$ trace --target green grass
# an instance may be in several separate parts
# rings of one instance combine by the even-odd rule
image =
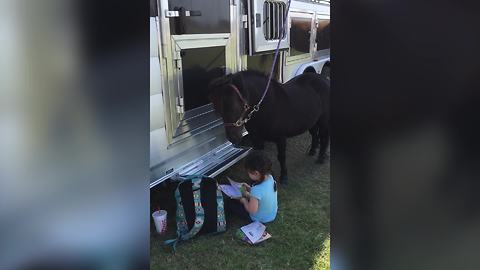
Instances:
[[[174,204],[171,188],[159,188],[151,191],[151,204],[152,208],[160,207],[167,210],[169,215],[167,235],[163,236],[156,234],[153,221],[151,225],[150,253],[151,269],[330,269],[330,187],[329,164],[319,165],[314,163],[314,158],[307,156],[306,152],[311,138],[307,134],[288,140],[287,164],[289,169],[289,185],[279,187],[278,195],[279,209],[275,222],[267,224],[267,230],[273,237],[257,246],[250,246],[241,242],[234,237],[236,229],[246,224],[237,219],[227,220],[230,228],[223,234],[212,236],[200,236],[178,245],[175,253],[163,244],[164,240],[174,238],[176,234]],[[220,181],[224,181],[226,175],[240,181],[245,181],[247,176],[243,169],[243,163],[240,162],[216,178]],[[274,170],[278,176],[279,169],[276,160],[276,150],[273,144],[266,144],[266,152],[274,163]]]

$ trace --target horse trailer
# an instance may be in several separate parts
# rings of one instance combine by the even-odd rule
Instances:
[[[243,70],[254,70],[269,74],[272,65],[277,44],[280,43],[280,51],[273,75],[278,82],[285,82],[296,76],[305,72],[316,72],[330,78],[330,1],[306,0],[292,0],[289,7],[287,32],[282,37],[282,29],[289,0],[150,0],[150,188],[178,175],[195,174],[203,174],[215,176],[247,155],[250,148],[235,148],[226,138],[222,119],[214,113],[213,107],[207,97],[207,87],[210,81],[216,78]]]

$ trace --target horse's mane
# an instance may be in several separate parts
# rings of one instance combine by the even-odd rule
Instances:
[[[267,80],[269,76],[259,71],[253,70],[245,70],[214,79],[209,85],[209,93],[212,94],[211,91],[218,87],[220,87],[229,84],[235,83],[242,86],[245,84],[245,77],[255,77],[263,79],[266,83],[258,86],[262,94],[265,89]],[[282,84],[278,82],[275,78],[272,78],[270,86],[277,94],[281,93],[284,97],[288,96]]]
[[[260,77],[264,78],[266,80],[268,79],[268,75],[262,72],[255,70],[246,70],[238,72],[232,75],[235,75],[233,76],[249,75],[253,76]],[[272,77],[271,83],[272,82],[275,86],[279,86],[281,85],[276,79]]]
[[[262,93],[265,89],[267,80],[268,80],[268,75],[262,72],[255,70],[245,70],[236,73],[232,75],[235,79],[239,78],[239,80],[242,80],[241,76],[246,76],[259,77],[265,80],[265,85],[258,86],[261,87],[261,88]],[[279,83],[276,79],[272,77],[270,86],[271,88],[273,87],[278,94],[278,90],[279,91],[286,96],[287,96],[287,94],[281,83]],[[242,83],[243,85],[243,80]]]

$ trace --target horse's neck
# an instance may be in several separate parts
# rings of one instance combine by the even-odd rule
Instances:
[[[291,109],[288,99],[282,87],[272,82],[263,102],[260,106],[259,111],[255,113],[252,119],[252,122],[247,125],[247,130],[253,134],[258,133],[263,135],[278,132],[276,128],[274,130],[275,123],[278,123],[277,119],[285,119],[288,113]],[[249,100],[250,106],[253,106],[257,104],[261,98],[266,87],[267,79],[262,80],[251,80],[246,84],[249,85],[248,89],[251,89]]]
[[[268,92],[267,92],[264,100],[269,100],[268,104],[275,106],[286,106],[288,102],[286,93],[281,84],[278,84],[274,82],[271,82],[269,88]],[[258,104],[258,103],[263,95],[267,84],[267,78],[261,80],[254,80],[247,82],[245,82],[247,86],[246,88],[249,89],[249,102],[251,106]],[[262,103],[262,105],[266,103]]]

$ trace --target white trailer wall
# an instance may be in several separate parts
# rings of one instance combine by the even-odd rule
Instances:
[[[160,155],[163,150],[167,148],[167,143],[166,128],[164,114],[164,105],[162,93],[162,84],[161,71],[159,59],[158,36],[158,30],[155,16],[150,18],[150,162],[151,166],[160,162]]]

